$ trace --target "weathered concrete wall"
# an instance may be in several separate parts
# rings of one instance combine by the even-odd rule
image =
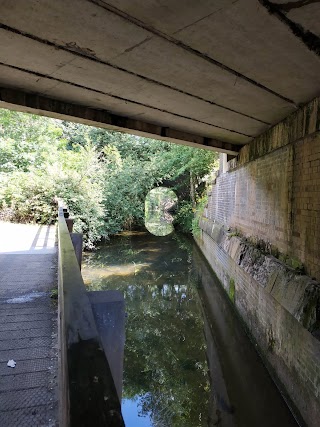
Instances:
[[[206,232],[202,232],[202,236],[196,239],[199,246],[232,299],[238,311],[246,324],[249,331],[258,343],[261,352],[273,371],[274,377],[284,393],[288,395],[306,423],[307,427],[318,427],[320,408],[320,342],[285,308],[280,304],[274,296],[238,264],[237,256],[232,254],[232,247],[227,252],[210,236]]]
[[[238,157],[228,162],[228,171],[217,177],[210,193],[208,205],[200,222],[201,232],[197,242],[216,273],[258,345],[274,376],[308,426],[312,427],[318,425],[318,416],[320,412],[320,345],[319,336],[320,314],[320,267],[319,263],[320,237],[320,159],[319,102],[315,100],[242,149]],[[302,264],[306,274],[302,274]]]

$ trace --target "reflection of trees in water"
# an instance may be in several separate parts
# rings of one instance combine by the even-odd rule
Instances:
[[[100,289],[118,289],[124,292],[127,312],[124,385],[123,398],[128,399],[138,398],[141,405],[140,415],[150,415],[154,427],[190,427],[207,426],[207,419],[209,392],[209,379],[207,373],[206,348],[203,336],[203,322],[198,305],[198,296],[191,268],[188,240],[178,236],[159,239],[150,235],[145,235],[138,239],[118,239],[104,251],[109,265],[122,262],[135,264],[150,262],[150,267],[143,268],[136,274],[127,277],[113,276],[103,281],[99,279]],[[103,265],[103,255],[98,253],[91,257],[89,264],[93,268]]]
[[[153,234],[159,236],[164,236],[170,234],[173,230],[172,223],[174,219],[170,211],[172,211],[177,203],[177,197],[173,191],[167,188],[160,187],[154,189],[150,191],[146,198],[145,203],[145,224],[147,229]]]
[[[126,345],[124,397],[129,398],[139,395],[142,402],[141,415],[151,413],[155,426],[190,427],[206,425],[199,421],[200,414],[206,414],[209,389],[205,356],[205,345],[203,341],[200,345],[203,325],[201,317],[195,306],[196,292],[190,283],[186,285],[176,284],[181,280],[185,284],[185,274],[174,278],[174,283],[159,284],[146,288],[142,285],[131,286],[126,295],[128,311],[127,338]]]

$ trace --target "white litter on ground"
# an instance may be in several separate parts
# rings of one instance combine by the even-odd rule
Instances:
[[[32,301],[34,299],[42,297],[47,295],[47,293],[43,292],[34,292],[32,293],[23,295],[23,296],[12,298],[5,301],[5,303],[13,304],[14,303],[18,304]]]
[[[7,364],[8,367],[15,368],[16,364],[16,362],[12,359],[8,361]]]

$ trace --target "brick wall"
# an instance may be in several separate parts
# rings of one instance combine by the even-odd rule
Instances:
[[[300,258],[305,265],[309,274],[319,279],[320,275],[320,134],[316,134],[299,141],[294,144],[293,174],[292,193],[292,228],[289,237],[289,243],[288,252],[293,254]]]
[[[205,212],[206,217],[238,230],[245,235],[261,239],[272,244],[282,252],[300,260],[305,266],[307,273],[319,280],[320,276],[319,256],[320,250],[320,133],[316,133],[301,140],[289,144],[255,160],[230,170],[218,177],[209,196],[208,207]]]
[[[195,239],[228,293],[231,282],[235,284],[235,305],[278,381],[300,413],[308,426],[318,427],[320,408],[320,341],[313,336],[294,315],[293,309],[298,292],[294,282],[285,280],[280,284],[285,291],[281,298],[269,291],[267,286],[260,281],[261,266],[258,261],[252,260],[251,271],[257,271],[254,276],[235,258],[234,253],[222,244],[224,230],[230,227],[239,230],[243,236],[267,242],[289,257],[302,261],[308,274],[320,281],[320,115],[319,99],[316,99],[244,147],[236,158],[228,162],[228,172],[219,175],[213,184],[208,203],[200,223],[202,236]],[[319,285],[311,286],[306,286],[303,292],[304,304],[312,303],[319,312]],[[313,320],[319,323],[318,313]]]

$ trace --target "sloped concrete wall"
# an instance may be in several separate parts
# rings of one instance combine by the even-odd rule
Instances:
[[[272,264],[264,267],[254,263],[254,259],[248,260],[253,253],[247,252],[247,261],[241,260],[242,243],[236,242],[234,236],[230,240],[230,245],[226,247],[228,238],[224,235],[220,241],[216,239],[216,234],[209,235],[206,231],[202,230],[201,235],[196,240],[200,248],[217,275],[246,325],[248,330],[256,341],[260,351],[276,381],[284,394],[288,396],[294,411],[304,419],[308,427],[314,427],[318,426],[320,407],[320,342],[303,324],[305,301],[304,297],[308,294],[308,286],[317,284],[305,276],[300,276],[280,264],[278,272],[276,266],[277,261],[266,258],[265,262]],[[282,277],[277,286],[272,288],[270,284],[275,271]],[[297,280],[297,292],[290,288]],[[287,289],[283,290],[283,282],[288,284]]]

